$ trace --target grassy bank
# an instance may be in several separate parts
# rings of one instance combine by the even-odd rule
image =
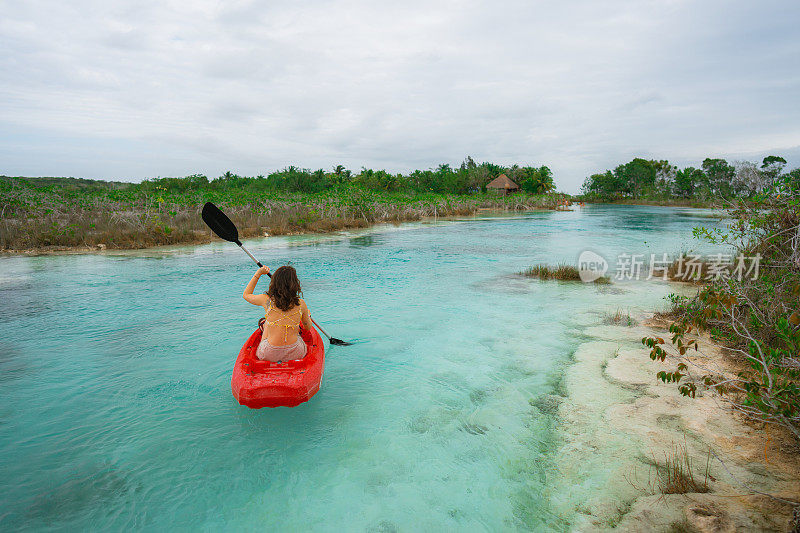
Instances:
[[[502,197],[492,193],[448,194],[402,192],[377,192],[354,186],[339,187],[323,192],[308,194],[265,190],[257,191],[238,185],[219,187],[174,188],[153,183],[129,184],[87,180],[0,177],[0,249],[7,251],[45,250],[54,248],[81,249],[100,246],[112,249],[130,249],[161,245],[209,242],[213,236],[198,215],[205,201],[215,202],[237,223],[242,237],[311,232],[323,232],[362,227],[377,223],[412,221],[428,217],[470,215],[482,207],[520,211],[535,209],[555,209],[563,195],[554,193],[539,195],[518,194]]]

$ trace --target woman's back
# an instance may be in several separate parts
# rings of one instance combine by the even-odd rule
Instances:
[[[274,346],[281,346],[296,343],[298,336],[300,323],[302,319],[305,303],[301,298],[300,303],[287,311],[282,310],[273,305],[272,300],[268,299],[265,307],[265,317],[263,338],[270,344]]]
[[[256,353],[256,358],[276,362],[302,359],[307,352],[307,347],[298,334],[300,325],[309,330],[313,327],[307,305],[300,297],[301,287],[294,268],[290,266],[279,267],[272,277],[268,291],[263,294],[252,294],[261,275],[269,275],[269,268],[263,266],[255,273],[246,287],[242,297],[251,304],[260,306],[264,309],[263,330],[262,339]]]

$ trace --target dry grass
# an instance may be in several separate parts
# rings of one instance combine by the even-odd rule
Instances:
[[[685,311],[677,302],[673,302],[668,309],[662,311],[658,311],[654,312],[654,318],[660,321],[665,321],[665,322],[678,320],[685,315]]]
[[[522,276],[537,278],[545,280],[572,281],[581,281],[580,273],[577,267],[565,264],[560,264],[554,267],[546,265],[538,265],[530,267],[521,273]],[[609,284],[611,279],[607,276],[603,276],[594,281],[594,283],[601,284]]]
[[[49,248],[84,248],[102,245],[110,249],[131,249],[162,245],[210,242],[214,236],[198,216],[205,199],[202,195],[193,196],[164,194],[157,197],[141,194],[115,199],[107,194],[69,194],[59,191],[20,187],[0,189],[0,204],[4,205],[0,219],[0,250],[45,250]],[[329,232],[343,229],[364,227],[377,223],[398,223],[432,217],[463,216],[473,214],[480,208],[515,210],[554,209],[559,195],[526,196],[522,195],[506,198],[493,198],[487,195],[393,195],[356,191],[312,195],[290,194],[267,196],[245,196],[234,201],[214,200],[238,226],[241,238],[315,232]]]
[[[683,261],[679,260],[675,260],[667,269],[667,278],[671,281],[675,281],[701,284],[707,282],[710,278],[714,276],[714,270],[715,266],[710,262],[700,259],[685,258]]]
[[[671,523],[665,533],[697,533],[697,529],[690,524],[686,518],[672,523]]]
[[[663,462],[659,460],[653,455],[653,467],[655,475],[650,477],[649,484],[653,491],[663,494],[674,494],[705,493],[710,492],[709,483],[709,470],[711,454],[709,450],[701,481],[696,477],[697,473],[685,445],[673,444],[671,448],[663,452]]]
[[[706,493],[710,492],[709,481],[715,481],[709,471],[711,455],[710,449],[702,473],[697,471],[687,450],[686,444],[673,444],[670,449],[663,452],[663,461],[661,461],[653,454],[650,461],[651,467],[645,486],[640,486],[634,476],[633,480],[625,476],[626,481],[637,490],[643,492],[651,494],[675,494]]]
[[[620,325],[628,327],[633,327],[638,323],[630,315],[628,311],[623,312],[620,308],[613,312],[605,312],[603,315],[603,323],[611,325]]]
[[[664,463],[656,466],[659,491],[664,494],[706,493],[710,491],[708,483],[709,479],[710,452],[708,456],[702,482],[695,478],[692,462],[685,446],[675,444],[671,450],[664,452]]]

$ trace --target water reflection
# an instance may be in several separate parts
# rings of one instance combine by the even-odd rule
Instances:
[[[349,243],[351,247],[355,247],[359,248],[364,247],[369,247],[383,244],[385,241],[376,235],[361,235],[363,236],[354,237],[349,239]]]

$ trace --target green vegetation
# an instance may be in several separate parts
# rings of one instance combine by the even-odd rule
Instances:
[[[786,160],[778,156],[769,156],[764,158],[761,165],[745,161],[730,164],[726,160],[717,158],[705,158],[700,168],[688,167],[681,169],[665,160],[649,160],[638,158],[603,173],[594,174],[587,178],[582,187],[583,199],[587,201],[661,203],[700,205],[739,198],[752,198],[773,187],[787,177],[795,181],[800,181],[800,168],[783,175]]]
[[[706,285],[692,298],[672,296],[674,321],[670,327],[671,343],[678,351],[678,364],[674,371],[659,371],[657,377],[665,382],[676,383],[682,395],[694,397],[698,385],[705,386],[718,393],[749,420],[781,425],[800,440],[800,181],[795,172],[779,176],[777,184],[745,201],[740,199],[729,211],[732,222],[726,231],[697,228],[694,234],[711,242],[729,245],[746,257],[760,257],[758,278],[747,276],[715,280]],[[697,341],[686,336],[697,330],[706,331],[740,357],[743,369],[734,377],[726,377],[695,366],[686,356],[689,349],[698,349]],[[667,357],[663,338],[649,337],[641,341],[651,349],[650,358],[664,362]]]
[[[338,165],[331,171],[303,169],[293,166],[266,176],[244,177],[227,172],[216,180],[210,181],[204,175],[194,175],[183,178],[163,178],[148,180],[142,186],[163,187],[171,191],[181,192],[195,190],[221,191],[242,190],[251,193],[276,192],[314,194],[337,189],[353,188],[376,192],[419,194],[466,194],[486,191],[485,185],[503,172],[518,184],[523,192],[531,194],[546,194],[556,190],[549,167],[521,167],[517,165],[505,167],[491,163],[476,163],[468,156],[459,168],[453,169],[449,164],[441,164],[435,169],[415,170],[407,174],[393,174],[386,171],[363,168],[357,173]]]
[[[519,274],[527,277],[531,277],[546,280],[571,281],[581,281],[579,269],[574,266],[566,264],[560,264],[554,267],[546,265],[537,265],[528,268]],[[594,283],[603,284],[609,284],[611,279],[607,276],[602,276],[594,281]]]
[[[267,176],[243,177],[228,172],[213,181],[202,175],[193,175],[182,178],[158,178],[134,184],[70,178],[23,178],[0,177],[0,249],[21,250],[54,247],[79,247],[138,248],[157,245],[211,241],[212,236],[198,215],[205,201],[217,203],[236,221],[243,237],[306,232],[319,232],[366,226],[374,223],[416,220],[426,217],[470,215],[480,208],[520,210],[555,208],[564,195],[555,193],[551,174],[547,167],[503,167],[489,163],[477,164],[468,158],[457,170],[443,164],[434,170],[415,171],[405,175],[365,169],[356,174],[339,165],[329,172],[291,167]],[[502,197],[482,190],[489,181],[502,172],[517,179],[527,192]]]

